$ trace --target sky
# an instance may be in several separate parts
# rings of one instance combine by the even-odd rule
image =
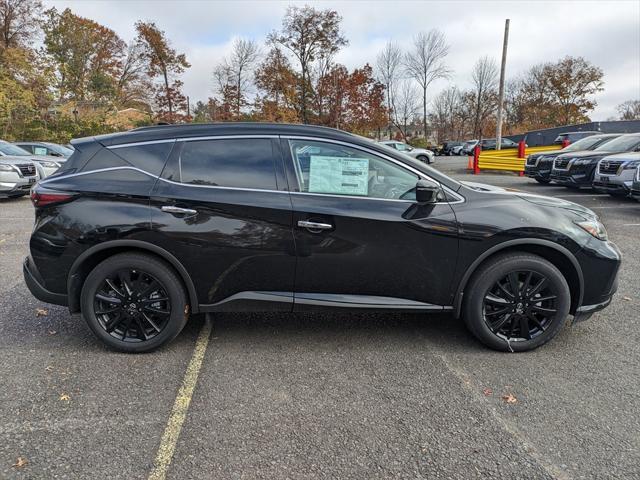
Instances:
[[[235,37],[253,39],[263,44],[268,33],[279,28],[288,5],[309,5],[336,10],[343,18],[342,29],[350,44],[337,55],[336,60],[350,68],[359,67],[368,62],[373,66],[377,54],[390,39],[396,42],[405,50],[410,48],[414,35],[436,27],[446,35],[450,48],[447,62],[454,74],[447,80],[441,80],[431,86],[427,96],[431,98],[448,85],[469,88],[473,64],[481,56],[488,55],[500,62],[505,18],[510,18],[510,33],[506,72],[507,79],[514,78],[535,64],[557,60],[567,55],[583,57],[604,70],[604,91],[595,96],[598,105],[591,115],[592,120],[601,121],[616,116],[616,106],[625,100],[640,99],[640,0],[544,1],[395,1],[381,0],[305,1],[238,0],[234,1],[177,0],[44,0],[45,5],[62,9],[69,7],[76,14],[90,18],[112,29],[127,42],[135,37],[134,24],[137,20],[153,21],[165,31],[174,48],[185,54],[192,66],[183,76],[185,92],[193,103],[214,94],[213,68],[229,51]]]

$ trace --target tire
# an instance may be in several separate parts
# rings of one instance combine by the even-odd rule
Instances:
[[[424,163],[429,164],[430,162],[428,157],[424,155],[420,155],[416,157],[417,159],[418,160],[423,162]]]
[[[626,192],[622,192],[608,191],[607,193],[611,196],[617,198],[624,198],[629,196],[630,195]]]
[[[479,340],[490,348],[501,351],[519,352],[532,350],[546,343],[556,336],[566,322],[570,306],[570,290],[566,280],[560,271],[548,261],[536,255],[520,252],[501,255],[491,258],[479,267],[470,280],[465,290],[463,310],[463,319],[470,332]],[[513,283],[517,284],[520,290],[511,299],[509,295],[513,295]],[[546,281],[535,291],[541,279]],[[530,295],[522,295],[523,299],[519,298],[523,291]],[[514,272],[516,281],[512,282]]]
[[[169,265],[156,257],[139,253],[124,253],[112,256],[101,262],[90,272],[85,281],[81,293],[81,311],[83,317],[94,334],[108,346],[119,351],[137,353],[151,351],[173,340],[182,330],[187,322],[189,309],[186,293],[181,280]]]
[[[542,178],[535,178],[535,180],[539,183],[543,184],[547,184],[551,183],[551,181],[550,179]]]

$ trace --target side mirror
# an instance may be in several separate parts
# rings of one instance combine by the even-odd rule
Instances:
[[[438,199],[438,195],[440,190],[440,186],[433,182],[426,180],[422,179],[417,182],[415,190],[416,198],[416,202],[419,204],[427,204],[436,203]]]

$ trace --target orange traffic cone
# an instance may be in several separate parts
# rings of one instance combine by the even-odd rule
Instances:
[[[467,169],[469,170],[473,170],[474,168],[473,161],[474,163],[474,158],[473,156],[469,156],[468,158],[468,162]]]

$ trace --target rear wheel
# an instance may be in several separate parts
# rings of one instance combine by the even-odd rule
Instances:
[[[555,266],[539,256],[523,253],[512,253],[499,256],[483,265],[474,274],[465,290],[465,299],[463,318],[468,328],[482,343],[496,350],[517,352],[531,350],[540,346],[552,339],[565,324],[570,306],[570,290],[565,278]]]
[[[85,281],[81,294],[81,308],[83,317],[94,334],[110,347],[127,352],[143,352],[152,350],[167,343],[178,335],[183,328],[188,318],[188,306],[182,282],[168,265],[153,256],[135,253],[115,255],[98,264],[90,273]]]

